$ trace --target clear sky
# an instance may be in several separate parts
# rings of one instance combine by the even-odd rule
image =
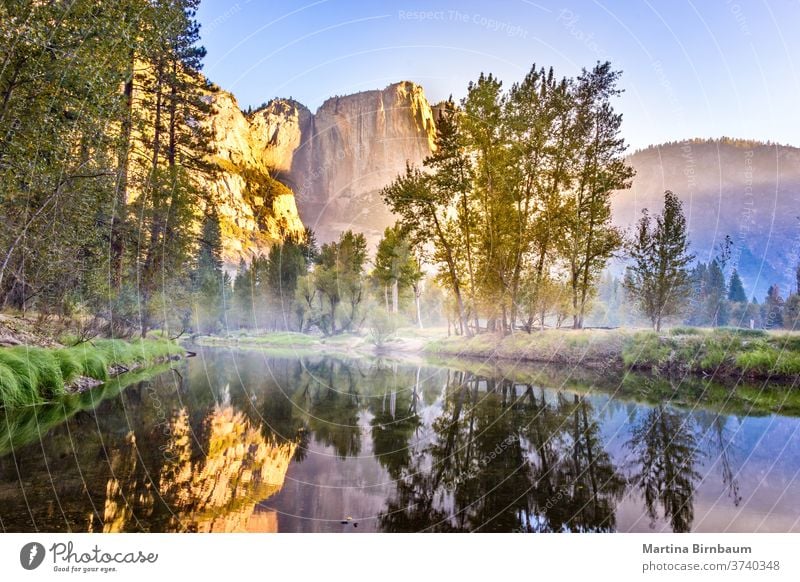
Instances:
[[[464,95],[467,84],[482,72],[492,72],[508,85],[521,79],[533,64],[555,67],[558,76],[573,75],[598,60],[609,60],[624,72],[622,83],[625,93],[616,106],[624,115],[624,133],[633,148],[690,137],[742,137],[800,145],[800,0],[674,0],[549,2],[545,0],[452,1],[240,0],[236,1],[204,0],[199,15],[204,46],[209,50],[204,69],[210,79],[236,95],[242,107],[256,106],[275,97],[293,97],[314,111],[327,97],[378,88],[403,79],[421,84],[431,102]]]

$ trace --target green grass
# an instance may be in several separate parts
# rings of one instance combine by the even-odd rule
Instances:
[[[704,332],[698,328],[681,326],[677,326],[670,329],[668,334],[677,336],[682,335],[700,335]]]
[[[80,411],[94,409],[104,400],[115,397],[126,387],[165,372],[171,368],[165,363],[122,375],[92,389],[76,394],[69,394],[54,401],[32,406],[24,406],[12,409],[7,409],[0,413],[0,457],[20,447],[39,440],[52,429],[61,424]]]
[[[59,349],[52,352],[59,365],[64,383],[69,383],[81,375],[83,370],[80,358],[73,350],[65,349]]]
[[[53,349],[23,346],[0,348],[0,405],[8,408],[31,405],[53,400],[67,393],[67,386],[81,375],[103,381],[109,378],[109,369],[112,365],[135,366],[147,366],[171,356],[183,353],[183,348],[167,340],[141,340],[130,342],[119,340],[97,340],[69,348]]]
[[[444,355],[589,365],[606,364],[660,374],[674,374],[693,373],[705,375],[740,376],[780,379],[800,374],[800,334],[793,333],[731,328],[708,329],[685,327],[678,327],[658,332],[650,330],[548,330],[529,334],[521,333],[503,337],[493,334],[482,334],[473,338],[454,337],[428,343],[427,353]]]
[[[261,335],[241,335],[221,336],[200,336],[195,340],[199,345],[220,346],[254,346],[277,347],[292,347],[311,346],[318,342],[317,338],[306,334],[294,332],[272,332]]]
[[[21,406],[43,402],[43,398],[38,386],[38,375],[19,347],[0,349],[0,365],[7,370],[3,384],[0,390],[4,398],[3,403],[8,406]]]

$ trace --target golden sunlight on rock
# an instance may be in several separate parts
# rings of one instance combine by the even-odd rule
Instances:
[[[203,447],[205,454],[198,459],[191,460],[190,431],[186,410],[181,410],[172,422],[170,443],[165,452],[166,461],[159,484],[159,493],[173,512],[176,529],[205,532],[272,531],[277,530],[277,517],[261,510],[256,511],[256,504],[268,498],[282,488],[286,472],[296,448],[294,443],[278,444],[265,438],[258,427],[252,425],[245,415],[229,406],[217,406],[205,421]]]

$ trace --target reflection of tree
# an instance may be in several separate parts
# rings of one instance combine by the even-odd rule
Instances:
[[[693,501],[695,485],[700,476],[695,470],[697,443],[690,416],[661,405],[642,413],[635,423],[628,444],[635,458],[635,470],[630,481],[641,490],[650,519],[654,522],[658,517],[657,504],[661,504],[665,518],[669,520],[673,532],[685,532],[690,530],[693,519]]]
[[[361,432],[358,422],[360,407],[360,395],[351,366],[330,360],[324,360],[314,371],[313,378],[304,395],[304,406],[308,413],[308,424],[318,442],[333,448],[337,455],[342,458],[358,455],[361,449]]]
[[[710,445],[709,450],[713,449],[717,450],[717,460],[719,464],[723,484],[735,506],[739,506],[742,499],[739,489],[739,482],[737,478],[738,471],[734,467],[734,460],[735,451],[733,445],[733,439],[727,426],[727,419],[721,415],[717,414],[712,415],[699,413],[695,415]]]
[[[615,527],[615,509],[625,490],[625,482],[614,466],[601,441],[598,422],[594,418],[594,410],[586,398],[574,394],[570,400],[561,392],[552,404],[546,402],[544,392],[538,398],[529,386],[525,395],[530,405],[531,416],[525,431],[533,448],[532,463],[536,487],[533,492],[534,506],[538,514],[535,519],[526,521],[526,530],[550,531],[613,531]]]
[[[738,507],[742,498],[739,492],[739,483],[736,477],[737,473],[734,471],[731,458],[731,444],[732,440],[727,434],[725,419],[717,414],[713,424],[715,440],[719,454],[723,483],[728,490],[729,495],[733,501],[734,505]]]
[[[554,402],[546,402],[543,390],[538,398],[532,386],[516,384],[509,381],[480,378],[458,372],[449,375],[442,413],[432,424],[434,439],[425,450],[409,458],[407,466],[398,472],[397,490],[378,520],[384,531],[533,531],[589,531],[613,529],[615,507],[626,485],[603,448],[593,410],[589,402],[577,395],[570,401],[560,395]]]
[[[411,458],[410,440],[421,425],[421,421],[417,415],[417,409],[419,398],[419,367],[416,376],[416,381],[410,393],[407,389],[398,391],[392,387],[387,387],[382,397],[370,399],[370,409],[373,414],[371,422],[371,432],[374,453],[379,463],[384,466],[393,479],[399,478],[403,469],[409,465]]]
[[[518,410],[507,406],[508,402],[516,398],[509,393],[515,388],[508,380],[496,381],[486,380],[486,394],[478,394],[479,380],[471,382],[472,396],[463,422],[465,428],[454,453],[456,458],[461,457],[458,480],[450,484],[454,487],[458,523],[463,527],[472,531],[512,531],[520,528],[520,516],[529,512],[530,504],[529,493],[533,487],[529,463],[523,454],[519,431],[521,418]]]

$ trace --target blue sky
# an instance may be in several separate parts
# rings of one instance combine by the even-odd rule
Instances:
[[[625,90],[616,107],[624,114],[624,133],[633,148],[690,137],[731,136],[800,144],[800,0],[693,0],[661,0],[614,2],[522,0],[472,1],[423,1],[261,0],[204,0],[199,14],[204,44],[208,51],[204,70],[210,79],[236,95],[242,107],[257,106],[274,97],[293,97],[314,110],[328,97],[381,87],[400,80],[412,80],[423,86],[430,102],[465,94],[467,84],[482,72],[492,72],[509,86],[523,77],[533,64],[555,67],[557,74],[572,76],[599,59],[608,60],[624,71],[622,86]]]

